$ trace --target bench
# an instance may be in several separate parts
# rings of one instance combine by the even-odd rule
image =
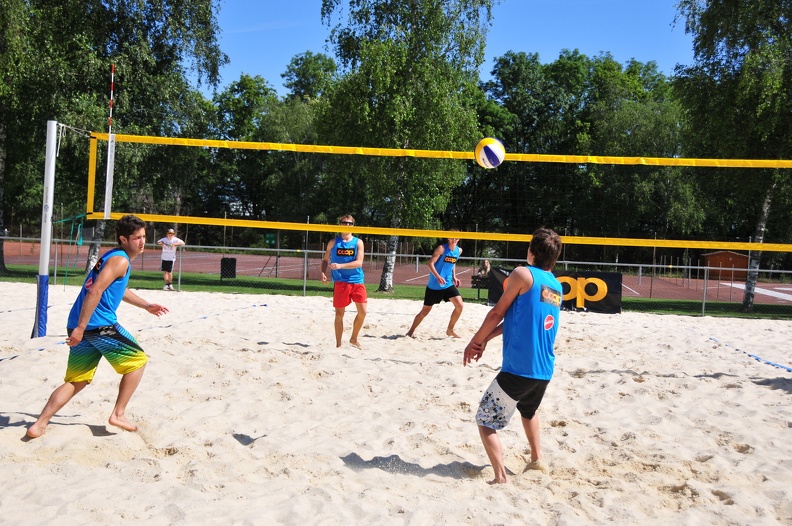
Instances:
[[[480,293],[481,289],[489,290],[489,275],[480,275],[476,274],[471,276],[471,287],[477,289],[477,299],[480,299]]]

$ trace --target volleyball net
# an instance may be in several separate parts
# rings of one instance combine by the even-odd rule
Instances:
[[[87,220],[116,219],[131,212],[148,222],[205,225],[229,227],[293,231],[338,232],[338,226],[334,224],[304,223],[221,217],[200,217],[185,215],[147,213],[133,210],[112,213],[109,201],[113,188],[105,186],[106,199],[104,212],[94,211],[99,147],[99,142],[109,142],[117,149],[119,144],[130,144],[221,149],[252,150],[334,155],[423,158],[473,161],[473,152],[411,149],[399,149],[262,142],[252,142],[147,136],[119,134],[91,133],[90,139],[86,213]],[[576,155],[522,154],[506,153],[505,162],[588,164],[718,168],[792,169],[792,160],[768,160],[594,156]],[[642,238],[626,238],[562,235],[563,243],[570,245],[605,245],[627,247],[675,248],[711,250],[757,250],[757,244],[748,242]],[[512,242],[530,242],[531,235],[494,232],[451,231],[447,230],[379,227],[356,225],[355,232],[361,234],[431,238],[457,237],[461,239]],[[762,243],[761,250],[771,252],[792,252],[792,244],[780,243]]]

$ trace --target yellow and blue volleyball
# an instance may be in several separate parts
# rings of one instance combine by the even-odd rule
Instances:
[[[505,157],[505,149],[502,143],[497,139],[489,137],[481,140],[477,145],[474,152],[474,156],[477,163],[482,167],[488,169],[495,168],[501,164]]]

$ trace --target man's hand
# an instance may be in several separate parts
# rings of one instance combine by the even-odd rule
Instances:
[[[151,303],[152,304],[147,304],[144,308],[146,311],[159,317],[160,317],[169,312],[168,308],[159,304]]]
[[[83,337],[84,329],[78,327],[72,330],[70,335],[68,336],[65,341],[68,346],[73,347],[79,344]]]
[[[478,361],[483,354],[486,344],[480,344],[472,341],[465,347],[463,362],[463,366],[465,366],[472,361]]]

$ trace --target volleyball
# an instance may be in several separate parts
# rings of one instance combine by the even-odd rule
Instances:
[[[488,169],[495,168],[503,162],[505,155],[505,149],[502,143],[497,139],[489,137],[481,140],[477,145],[475,149],[474,156],[477,163],[482,167]]]

